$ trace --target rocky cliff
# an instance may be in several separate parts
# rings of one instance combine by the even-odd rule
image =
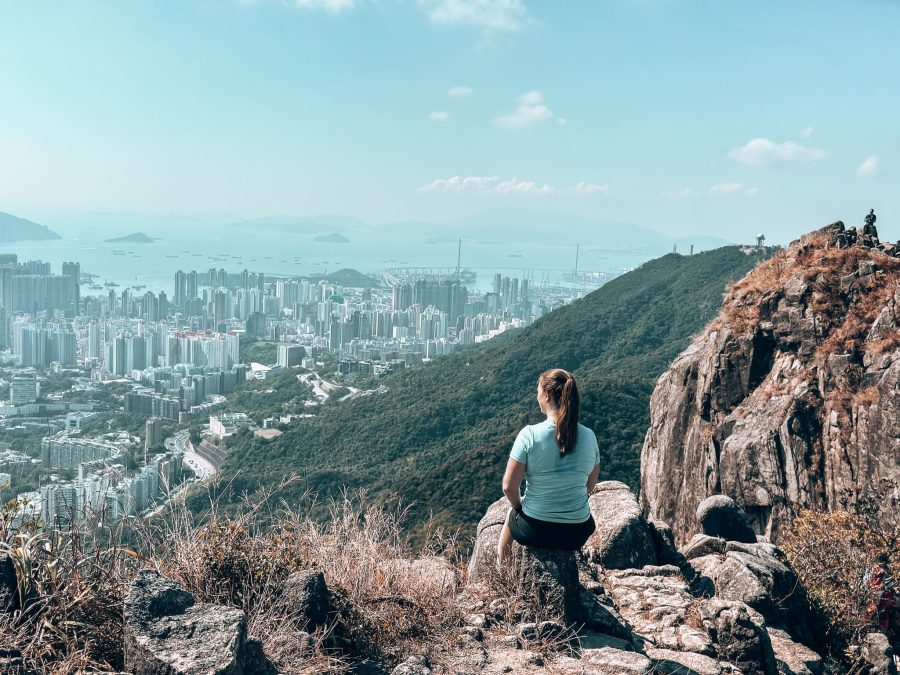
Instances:
[[[800,239],[729,287],[719,316],[682,353],[659,380],[651,400],[651,422],[641,454],[641,508],[649,518],[670,523],[680,543],[693,532],[697,505],[709,495],[724,494],[733,497],[749,515],[755,531],[777,542],[795,506],[832,510],[844,495],[858,495],[880,480],[900,478],[900,245],[880,244],[876,236],[858,235],[838,222]]]

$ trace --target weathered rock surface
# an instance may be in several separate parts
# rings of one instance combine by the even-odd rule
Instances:
[[[689,611],[698,602],[677,568],[648,568],[641,570],[622,570],[609,573],[605,578],[611,597],[624,618],[632,627],[635,634],[649,646],[667,649],[709,654],[715,653],[711,639],[701,626],[688,624]]]
[[[769,624],[787,630],[793,638],[809,645],[817,645],[815,624],[807,595],[789,566],[773,552],[774,547],[766,543],[746,544],[727,542],[724,554],[712,554],[694,558],[689,563],[696,572],[695,584],[700,591],[723,599],[743,602],[761,614]]]
[[[699,610],[700,617],[710,636],[715,642],[719,658],[734,665],[743,673],[750,675],[776,675],[778,671],[772,644],[765,626],[754,620],[749,607],[743,603],[725,601],[718,598],[714,598],[701,604]]]
[[[516,575],[518,586],[525,595],[532,598],[547,611],[549,616],[560,617],[568,621],[579,620],[583,615],[581,603],[581,590],[575,552],[522,547],[514,544],[512,565]]]
[[[651,532],[641,512],[636,498],[626,484],[616,481],[605,481],[597,484],[589,500],[590,509],[596,525],[596,530],[587,543],[586,548],[589,558],[606,568],[613,569],[639,568],[657,563],[656,553]]]
[[[614,674],[627,675],[645,675],[652,672],[653,663],[647,656],[634,652],[621,650],[609,647],[597,649],[586,649],[582,651],[581,664],[584,675],[610,675]]]
[[[477,526],[474,545],[468,568],[467,583],[477,583],[488,580],[496,566],[497,556],[497,548],[501,531],[511,507],[509,501],[504,497],[490,505]]]
[[[729,495],[744,509],[755,532],[776,543],[795,506],[824,509],[837,506],[843,489],[863,492],[882,478],[900,478],[900,260],[868,244],[839,247],[835,226],[805,237],[757,268],[730,288],[719,317],[677,358],[659,380],[651,400],[651,421],[642,452],[641,505],[646,518],[670,523],[680,545],[695,533],[695,513],[701,501],[714,494]]]
[[[411,656],[393,670],[391,675],[432,675],[432,670],[429,662],[427,658],[423,656],[418,655],[416,656]]]
[[[297,621],[301,630],[310,631],[327,623],[331,606],[330,597],[324,575],[321,571],[307,571],[292,573],[285,582],[280,602],[290,608],[291,614]]]
[[[873,632],[864,637],[861,647],[861,655],[864,661],[870,665],[872,675],[897,675],[898,670],[894,657],[893,650],[886,635],[879,632]]]
[[[824,672],[824,664],[820,655],[806,646],[793,641],[788,633],[779,629],[769,627],[767,631],[769,635],[779,670],[784,675],[819,675]]]
[[[246,639],[246,617],[241,610],[208,604],[196,604],[193,596],[176,583],[161,576],[153,570],[141,571],[132,584],[125,603],[125,669],[140,675],[238,675],[248,672],[266,672]]]

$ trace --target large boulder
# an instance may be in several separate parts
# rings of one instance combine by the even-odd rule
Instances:
[[[504,496],[489,506],[485,514],[478,524],[472,554],[468,565],[467,582],[471,584],[488,581],[496,568],[497,556],[497,549],[501,531],[505,523],[511,506],[508,500]]]
[[[696,586],[703,592],[723,599],[742,602],[762,614],[768,624],[785,629],[796,640],[812,647],[818,647],[816,621],[805,591],[792,569],[780,557],[781,553],[768,543],[736,544],[728,542],[725,553],[706,555],[691,559],[689,563],[697,574]]]
[[[299,629],[309,631],[326,624],[331,607],[330,596],[323,572],[315,570],[302,572],[296,572],[290,575],[285,581],[279,603],[290,608],[290,615],[296,618]]]
[[[824,665],[822,657],[816,652],[809,648],[792,640],[789,634],[782,630],[770,627],[766,630],[769,634],[773,649],[780,672],[784,675],[821,675],[824,671]]]
[[[580,621],[584,613],[581,602],[581,593],[582,589],[579,579],[575,552],[567,551],[524,547],[514,544],[511,568],[515,574],[518,587],[523,596],[530,599],[549,616],[564,619],[568,624]]]
[[[727,543],[725,539],[711,536],[701,533],[697,533],[679,550],[687,561],[709,555],[725,553]]]
[[[701,501],[697,508],[696,517],[703,533],[712,537],[718,537],[730,541],[735,541],[747,543],[757,543],[756,535],[744,512],[731,497],[719,494],[711,496]]]
[[[628,486],[618,481],[605,481],[597,484],[589,499],[590,510],[597,527],[584,548],[591,560],[609,569],[619,569],[640,568],[644,566],[657,564],[656,550],[649,526],[642,514],[636,498]]]
[[[700,604],[699,611],[701,621],[715,644],[716,651],[720,660],[733,664],[745,675],[778,675],[778,669],[770,638],[766,629],[752,614],[752,610],[743,602],[730,602],[715,597]]]
[[[143,570],[132,583],[124,607],[125,620],[124,651],[126,671],[140,675],[240,675],[247,672],[264,672],[246,636],[246,621],[244,613],[239,609],[195,602],[194,597],[181,586],[151,570]]]
[[[582,589],[579,579],[579,572],[576,552],[525,547],[513,542],[511,559],[505,570],[497,571],[497,548],[501,531],[510,507],[508,500],[502,498],[490,506],[478,525],[472,555],[469,562],[467,580],[469,584],[489,585],[497,581],[500,575],[513,574],[517,591],[528,597],[547,614],[570,621],[577,621],[583,614],[580,598]]]

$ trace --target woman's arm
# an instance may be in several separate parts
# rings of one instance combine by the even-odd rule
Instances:
[[[521,503],[520,488],[526,465],[511,458],[510,457],[502,482],[502,489],[504,494],[510,502],[513,508],[517,510],[521,509]]]
[[[598,480],[600,466],[601,465],[597,464],[589,475],[586,486],[588,495],[591,495]]]

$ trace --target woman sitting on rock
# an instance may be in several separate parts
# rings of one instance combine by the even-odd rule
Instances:
[[[594,432],[579,423],[580,401],[575,379],[568,371],[552,368],[539,376],[537,387],[537,401],[547,420],[522,428],[514,442],[502,484],[503,491],[512,506],[500,536],[498,547],[498,565],[504,564],[509,556],[513,539],[523,546],[548,549],[579,550],[596,528],[588,504],[588,497],[597,482],[599,470],[599,450]],[[520,497],[520,487],[523,476],[526,481],[526,492]]]

